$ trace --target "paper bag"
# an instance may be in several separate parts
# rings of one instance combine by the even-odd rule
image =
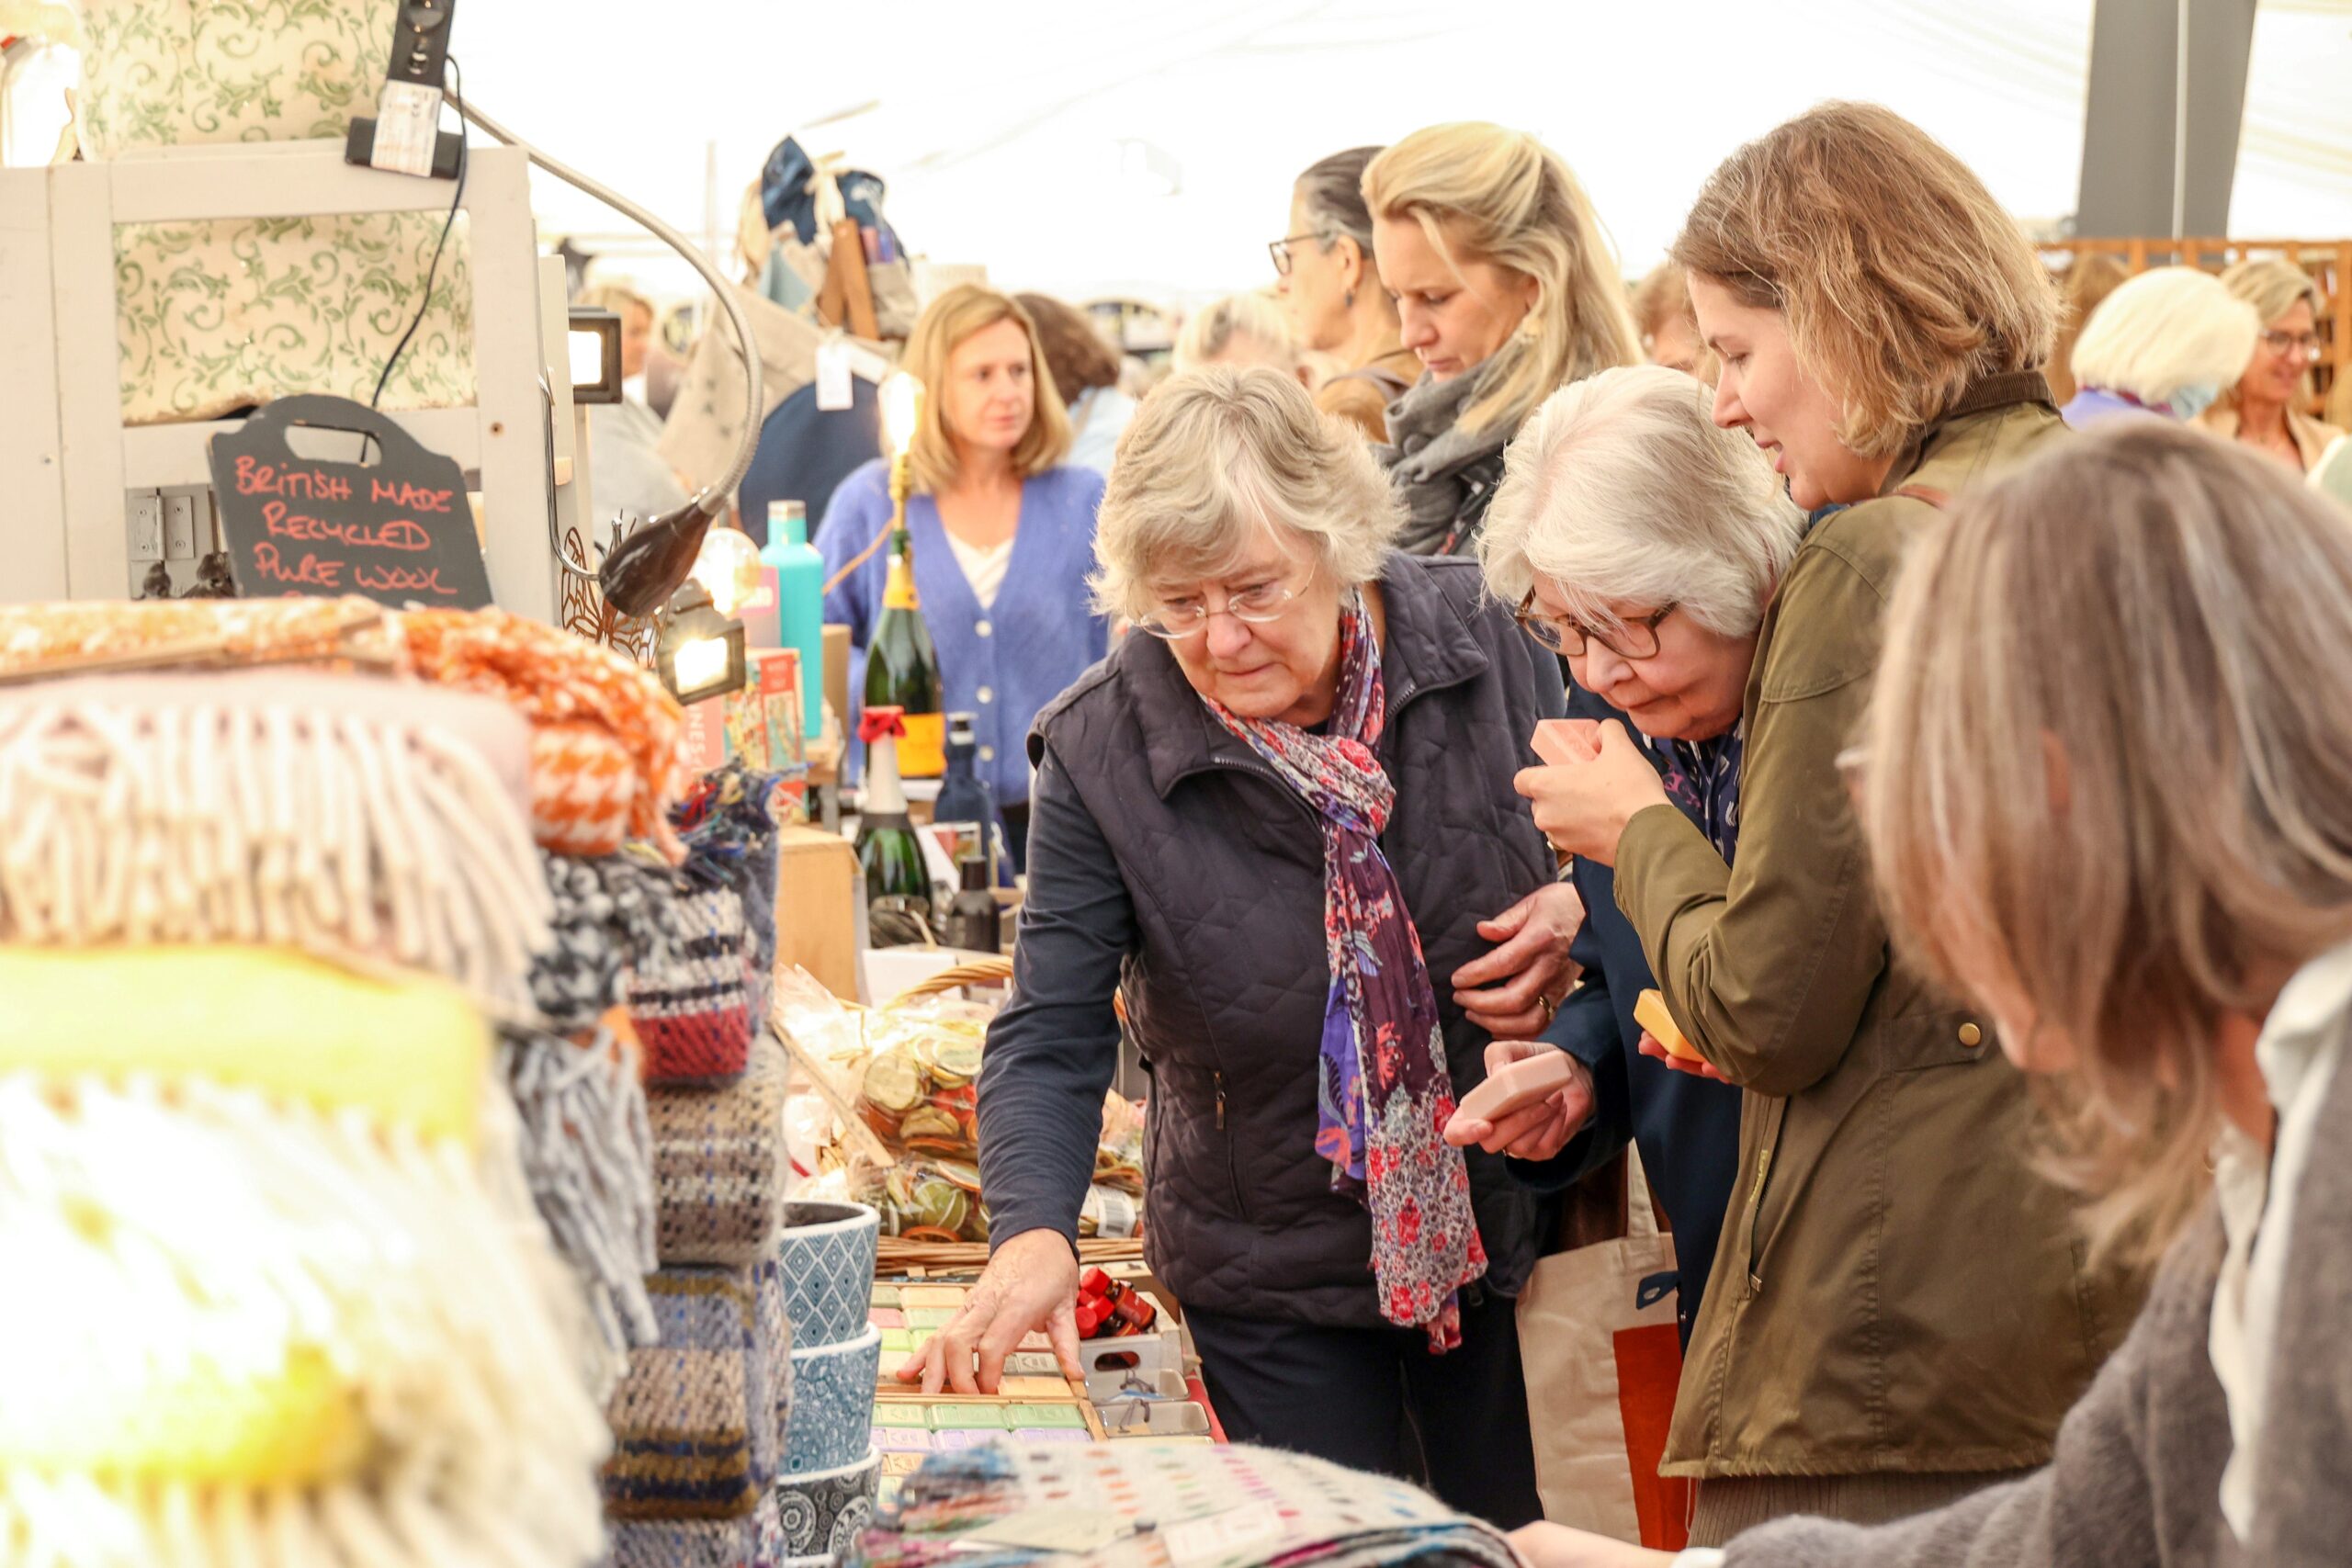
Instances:
[[[1679,1551],[1685,1547],[1692,1483],[1657,1474],[1674,1406],[1681,1363],[1677,1325],[1676,1259],[1672,1236],[1659,1234],[1652,1199],[1635,1151],[1628,1146],[1622,1178],[1628,1189],[1626,1235],[1543,1258],[1520,1298],[1517,1313],[1541,1499],[1548,1520],[1658,1550]]]

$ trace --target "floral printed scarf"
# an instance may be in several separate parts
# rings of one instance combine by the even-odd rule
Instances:
[[[1206,704],[1221,723],[1261,756],[1321,820],[1326,867],[1326,931],[1331,977],[1320,1047],[1317,1153],[1332,1164],[1332,1188],[1366,1204],[1374,1223],[1373,1266],[1384,1315],[1394,1324],[1425,1327],[1435,1353],[1460,1344],[1459,1289],[1483,1276],[1488,1264],[1472,1207],[1465,1159],[1441,1134],[1455,1106],[1437,1003],[1418,935],[1393,871],[1376,841],[1391,816],[1395,790],[1374,753],[1386,716],[1376,639],[1360,596],[1342,606],[1340,692],[1327,735],[1312,734],[1283,720],[1244,720],[1213,701]]]

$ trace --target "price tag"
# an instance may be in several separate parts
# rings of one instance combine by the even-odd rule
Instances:
[[[443,91],[439,86],[393,80],[387,81],[379,97],[377,127],[369,163],[376,169],[422,177],[432,176]]]
[[[956,1546],[987,1545],[1047,1552],[1080,1553],[1097,1551],[1130,1532],[1132,1526],[1128,1519],[1116,1512],[1077,1508],[1032,1507],[978,1527],[956,1538]]]
[[[854,361],[851,344],[845,338],[834,337],[819,345],[816,356],[817,403],[820,412],[839,412],[852,409],[854,402],[852,379]]]
[[[1272,1504],[1260,1503],[1172,1525],[1160,1533],[1171,1561],[1177,1564],[1225,1558],[1262,1542],[1278,1540],[1283,1531],[1280,1512]]]

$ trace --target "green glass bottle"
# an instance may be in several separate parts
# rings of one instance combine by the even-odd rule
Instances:
[[[921,844],[910,817],[899,774],[899,746],[904,729],[903,716],[895,706],[865,707],[859,728],[868,749],[855,846],[865,883],[875,946],[899,945],[921,942],[932,920],[933,889]]]
[[[903,525],[893,531],[884,605],[869,637],[863,698],[865,709],[891,705],[902,711],[905,733],[899,759],[904,778],[938,778],[944,771],[944,720],[942,682],[933,646],[921,612],[912,574],[909,536]]]

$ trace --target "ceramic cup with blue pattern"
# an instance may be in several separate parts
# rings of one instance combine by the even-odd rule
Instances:
[[[792,1475],[826,1472],[852,1462],[869,1450],[873,1409],[880,1371],[881,1331],[871,1326],[856,1339],[839,1344],[794,1348],[792,1354],[793,1393],[788,1426],[786,1469]]]
[[[851,1463],[821,1472],[781,1477],[775,1483],[774,1493],[782,1522],[785,1548],[791,1559],[839,1557],[844,1555],[874,1520],[881,1456],[870,1451]]]
[[[816,1201],[789,1201],[777,1252],[796,1347],[813,1348],[838,1345],[859,1338],[867,1328],[879,1234],[879,1216],[875,1209],[862,1204]]]

